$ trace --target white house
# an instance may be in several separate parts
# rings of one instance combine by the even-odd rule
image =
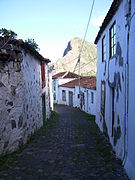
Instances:
[[[59,73],[58,73],[54,75],[53,75],[52,79],[53,79],[52,83],[53,97],[54,103],[59,103],[59,91],[58,86],[62,84],[66,83],[75,79],[78,78],[78,75],[74,73],[70,72],[61,72]]]
[[[29,44],[25,43],[21,40],[10,40],[3,46],[4,39],[0,37],[0,99],[0,155],[5,153],[12,152],[26,143],[28,137],[41,127],[45,118],[49,118],[50,114],[50,99],[48,95],[49,94],[48,79],[49,79],[48,72],[48,66],[49,60],[42,57],[37,51],[33,50]]]
[[[73,80],[67,83],[63,84],[59,86],[59,103],[62,104],[68,105],[70,106],[77,107],[86,112],[90,114],[95,115],[96,113],[96,77],[81,77],[80,80],[78,79]]]
[[[75,86],[75,106],[78,107],[84,111],[92,115],[96,115],[96,77],[85,77],[81,79],[80,84],[80,88],[77,84],[77,86]]]
[[[103,22],[95,41],[97,45],[97,104],[96,121],[101,130],[108,135],[111,143],[115,151],[117,156],[121,159],[131,179],[135,179],[135,141],[134,137],[135,123],[134,119],[135,103],[135,90],[134,92],[135,86],[134,80],[135,74],[135,53],[134,49],[135,35],[135,0],[114,0]]]
[[[53,101],[53,95],[52,82],[52,76],[53,68],[51,67],[49,67],[49,87],[50,91],[49,89],[50,95],[50,104],[51,110],[54,110]]]

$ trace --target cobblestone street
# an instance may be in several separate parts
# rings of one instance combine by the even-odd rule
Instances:
[[[65,106],[56,106],[55,109],[59,116],[58,120],[52,129],[44,135],[43,133],[38,140],[33,140],[24,151],[18,154],[18,159],[13,162],[7,169],[0,172],[0,180],[6,180],[4,179],[14,180],[18,179],[25,180],[63,180],[94,180],[92,179],[98,180],[102,179],[113,180],[117,180],[128,179],[123,168],[120,164],[119,160],[115,159],[109,144],[108,144],[107,140],[103,140],[103,136],[100,136],[98,129],[92,117],[81,111],[80,110]],[[101,142],[103,143],[101,146]]]

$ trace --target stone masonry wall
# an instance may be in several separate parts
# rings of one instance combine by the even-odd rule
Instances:
[[[26,141],[28,136],[32,134],[43,125],[42,114],[42,89],[41,70],[41,62],[32,56],[28,54],[23,54],[22,72],[23,72],[24,91],[23,113],[23,138],[25,143]]]
[[[46,97],[46,119],[49,119],[51,111],[50,110],[50,104],[51,106],[50,101],[50,87],[49,83],[50,85],[49,79],[49,75],[48,66],[45,66],[45,71],[46,85],[45,91]]]
[[[0,154],[5,153],[8,151],[14,151],[17,147],[21,145],[22,143],[21,129],[23,121],[23,105],[24,91],[22,77],[22,73],[20,70],[20,62],[14,62],[12,61],[8,62],[4,62],[0,61]]]
[[[28,137],[43,125],[42,117],[42,103],[41,96],[42,92],[41,79],[41,66],[40,61],[36,59],[32,56],[23,52],[21,62],[16,59],[13,61],[4,61],[0,60],[0,154],[4,154],[8,152],[13,152],[19,147],[26,143]]]

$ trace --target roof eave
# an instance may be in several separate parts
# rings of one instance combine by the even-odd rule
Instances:
[[[118,8],[122,1],[123,0],[114,0],[112,3],[112,4],[103,22],[101,27],[100,28],[100,29],[94,42],[96,44],[97,44],[103,32],[111,20],[115,14]]]

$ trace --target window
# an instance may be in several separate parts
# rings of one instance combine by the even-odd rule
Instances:
[[[110,58],[114,56],[116,53],[116,23],[114,22],[115,23],[111,26],[110,31]]]
[[[66,101],[66,91],[64,90],[62,90],[62,100],[65,101]]]
[[[91,102],[93,105],[94,101],[94,94],[95,93],[91,92]]]
[[[104,36],[102,40],[102,62],[105,62],[106,60],[106,37]]]
[[[56,93],[54,93],[53,96],[54,100],[56,100]]]
[[[105,82],[103,80],[101,83],[101,112],[104,117],[105,114]]]
[[[56,83],[54,79],[53,84],[53,88],[55,92],[56,90]]]
[[[131,0],[129,0],[129,12],[131,16]]]

